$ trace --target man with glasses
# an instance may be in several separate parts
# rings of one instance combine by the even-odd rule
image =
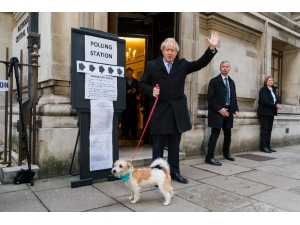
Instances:
[[[239,112],[238,103],[237,104],[235,83],[228,75],[231,68],[229,61],[223,61],[220,65],[220,74],[210,80],[208,88],[207,96],[208,106],[208,127],[211,127],[211,133],[208,144],[208,151],[205,160],[205,162],[212,165],[220,166],[223,164],[219,162],[214,158],[214,153],[216,145],[221,129],[223,130],[224,135],[224,139],[222,153],[223,151],[223,157],[231,161],[236,160],[230,155],[229,151],[231,140],[231,130],[233,126],[233,115],[238,116]]]

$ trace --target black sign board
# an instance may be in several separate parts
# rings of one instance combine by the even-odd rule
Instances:
[[[80,180],[71,182],[71,187],[77,187],[92,184],[93,180],[106,178],[113,179],[111,173],[111,168],[102,170],[90,171],[90,147],[89,143],[90,121],[90,100],[85,98],[85,74],[81,71],[89,70],[94,73],[96,72],[101,73],[105,70],[112,74],[113,72],[117,77],[117,100],[113,102],[114,111],[113,120],[112,142],[113,150],[113,162],[119,158],[118,147],[118,126],[120,113],[126,109],[126,83],[125,68],[126,64],[125,57],[125,40],[120,38],[116,35],[101,31],[87,28],[82,28],[78,29],[72,28],[71,31],[71,102],[72,108],[78,112],[79,128],[79,153],[80,175]],[[97,40],[97,38],[101,38],[101,40],[107,40],[108,43],[114,43],[113,48],[109,45],[102,46],[93,40]],[[96,50],[100,47],[106,47],[108,51],[105,53]],[[97,59],[103,57],[100,63]],[[87,56],[87,47],[92,49],[88,49],[89,54]],[[113,54],[109,52],[112,49]],[[111,61],[113,65],[109,65]]]
[[[85,76],[81,73],[77,71],[77,61],[85,61],[85,36],[97,37],[109,40],[115,41],[117,44],[117,66],[124,67],[124,69],[126,65],[125,56],[125,40],[117,37],[119,36],[108,33],[102,31],[85,28],[76,29],[72,27],[71,42],[71,100],[72,108],[77,110],[79,112],[90,112],[90,100],[84,98],[85,90]],[[126,85],[125,76],[123,77],[118,77],[117,86],[118,92],[117,101],[113,101],[114,109],[126,110]]]

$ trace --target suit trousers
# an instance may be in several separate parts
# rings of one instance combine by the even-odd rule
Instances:
[[[154,160],[158,158],[163,158],[163,153],[166,141],[167,139],[168,141],[168,162],[170,166],[170,174],[172,175],[175,173],[180,173],[179,164],[179,146],[181,139],[181,135],[183,134],[178,132],[176,127],[176,123],[174,121],[173,127],[174,125],[174,133],[172,134],[152,134],[153,149],[152,154],[152,160]]]
[[[260,148],[270,148],[270,144],[272,128],[273,127],[274,115],[268,116],[263,115],[259,115],[260,125],[261,125],[260,128]]]
[[[207,157],[210,158],[214,158],[214,153],[216,145],[218,139],[220,134],[221,128],[211,128],[211,133],[208,144],[208,148]],[[231,141],[231,128],[226,128],[228,117],[224,117],[223,120],[222,128],[224,135],[223,150],[222,148],[223,154],[223,155],[228,154],[229,154],[229,150]]]

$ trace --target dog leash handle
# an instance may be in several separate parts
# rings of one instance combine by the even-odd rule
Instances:
[[[156,95],[156,99],[154,103],[151,111],[146,124],[144,128],[141,136],[139,140],[138,144],[134,153],[132,157],[131,161],[132,163],[133,158],[134,158],[138,148],[145,132],[147,127],[152,115],[157,103],[159,96],[160,95]],[[158,83],[157,85],[156,83],[155,88],[160,89],[160,85]]]

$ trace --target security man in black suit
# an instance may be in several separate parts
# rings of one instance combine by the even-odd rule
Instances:
[[[221,166],[223,164],[219,162],[214,158],[214,153],[217,141],[220,134],[221,128],[222,128],[224,134],[223,151],[223,156],[227,159],[232,161],[236,160],[230,155],[229,151],[231,140],[231,130],[233,126],[233,115],[238,116],[239,110],[237,101],[236,96],[236,89],[234,81],[228,76],[229,72],[231,68],[229,61],[222,61],[220,65],[220,74],[210,80],[208,88],[207,96],[208,106],[208,126],[211,127],[211,133],[208,144],[208,151],[205,160],[206,163],[213,165]]]
[[[184,87],[186,76],[207,66],[217,52],[216,48],[219,38],[218,32],[211,31],[211,38],[207,37],[210,46],[207,49],[202,57],[195,61],[188,61],[184,58],[180,59],[176,57],[179,50],[179,47],[174,38],[167,38],[161,45],[161,49],[162,55],[155,60],[149,61],[140,80],[139,86],[139,90],[146,95],[151,98],[151,109],[157,95],[159,96],[156,107],[150,121],[150,134],[152,135],[153,149],[152,159],[154,160],[163,156],[163,151],[167,138],[168,140],[168,162],[170,166],[171,178],[181,183],[188,183],[188,180],[180,175],[179,162],[179,146],[182,133],[191,129],[192,128],[187,105],[187,99],[184,93]],[[160,89],[155,88],[156,84],[160,84]]]

